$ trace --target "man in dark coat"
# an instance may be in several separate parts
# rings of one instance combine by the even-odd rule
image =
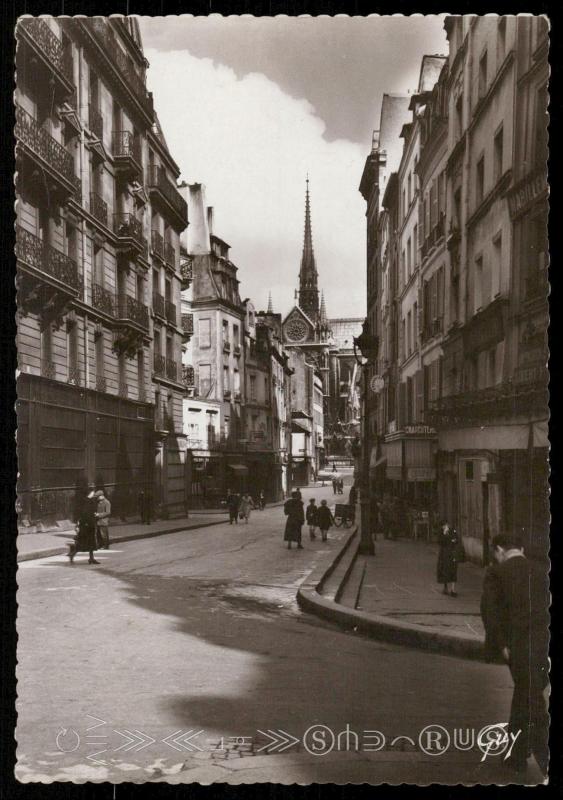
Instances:
[[[229,512],[229,520],[230,524],[233,524],[233,520],[238,525],[238,513],[240,505],[240,497],[237,493],[233,493],[229,490],[228,496],[226,501]]]
[[[97,501],[93,489],[87,497],[78,518],[76,528],[77,534],[73,542],[70,544],[68,553],[71,565],[74,561],[74,558],[77,552],[89,552],[89,564],[100,564],[94,557],[94,552],[97,548],[96,533],[96,519]]]
[[[493,554],[497,563],[487,572],[482,601],[482,616],[486,631],[489,650],[500,652],[510,669],[514,684],[509,725],[510,743],[514,742],[507,763],[511,768],[524,772],[528,756],[533,754],[543,774],[547,775],[549,719],[543,692],[548,684],[549,599],[546,567],[541,565],[532,566],[526,557],[518,537],[510,535],[500,535],[493,539]]]
[[[298,549],[303,549],[301,542],[301,529],[305,521],[305,517],[303,503],[299,497],[299,493],[294,490],[291,494],[291,498],[286,501],[284,505],[284,512],[287,518],[284,535],[284,541],[288,541],[288,549],[291,549],[292,542],[295,541]]]
[[[443,584],[443,593],[450,596],[456,597],[457,568],[461,549],[461,544],[457,533],[453,527],[443,522],[438,537],[439,553],[437,565],[437,582]]]

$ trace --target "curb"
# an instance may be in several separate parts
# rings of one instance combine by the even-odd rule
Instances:
[[[377,640],[473,660],[486,661],[484,653],[484,643],[461,633],[453,635],[433,628],[423,628],[414,624],[341,606],[336,602],[324,598],[319,594],[323,584],[332,573],[358,533],[357,527],[344,543],[328,568],[318,567],[303,582],[297,593],[297,602],[301,609]],[[341,592],[350,570],[348,570],[337,593],[337,597]]]
[[[196,525],[177,527],[165,530],[140,532],[113,539],[112,544],[118,545],[119,543],[156,537],[191,530],[197,530],[221,524],[226,520],[222,520],[214,521]],[[18,554],[17,563],[59,555],[68,554],[68,544],[55,547],[26,553]],[[69,540],[72,539],[72,533],[69,531]]]

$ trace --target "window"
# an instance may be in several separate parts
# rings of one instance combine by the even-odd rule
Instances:
[[[211,348],[211,320],[208,318],[204,318],[199,320],[199,326],[198,324],[199,334],[199,348],[202,349]]]
[[[410,310],[407,315],[407,345],[406,352],[407,356],[410,356],[412,349],[412,314]]]
[[[267,406],[269,403],[269,382],[267,377],[265,377],[264,380],[264,401]]]
[[[136,298],[140,303],[144,303],[145,299],[145,281],[142,275],[136,275]]]
[[[153,276],[152,281],[153,289],[153,293],[160,294],[160,269],[153,269]]]
[[[76,262],[78,261],[77,254],[77,232],[76,228],[67,221],[66,224],[66,242],[67,254],[72,260]]]
[[[67,362],[68,366],[68,382],[78,385],[80,381],[78,361],[78,331],[76,321],[69,319],[67,323],[67,346],[68,358]]]
[[[96,245],[94,245],[93,258],[93,282],[100,286],[104,286],[104,253],[103,248]]]
[[[54,370],[54,366],[52,363],[52,352],[53,348],[52,343],[52,326],[48,323],[41,332],[41,373],[46,377],[55,377]]]
[[[222,327],[222,338],[223,344],[229,343],[229,324],[227,320],[223,320]]]
[[[548,118],[548,102],[547,85],[543,85],[538,91],[536,99],[535,116],[534,157],[534,165],[536,169],[545,169],[548,156],[548,134],[547,130]]]
[[[419,303],[415,302],[413,308],[413,350],[416,349],[418,333],[417,327],[418,311],[418,304]]]
[[[500,292],[502,267],[502,234],[499,233],[493,241],[493,259],[491,281],[491,292],[492,298],[496,297]]]
[[[96,384],[96,388],[101,391],[104,390],[103,385],[105,381],[104,359],[105,339],[103,330],[96,331],[95,340],[95,362]]]
[[[474,479],[474,462],[472,461],[465,461],[465,479],[468,481],[473,481]]]
[[[415,270],[418,262],[418,253],[417,249],[418,235],[418,224],[415,223],[413,233],[413,264]]]
[[[230,382],[229,367],[225,364],[223,367],[223,391],[226,392],[230,391]]]
[[[138,399],[144,402],[145,398],[145,375],[144,356],[144,352],[142,349],[137,352],[137,371],[138,393]]]
[[[487,88],[487,51],[485,50],[481,57],[479,61],[478,88],[478,93],[479,99],[485,95]]]
[[[433,232],[438,222],[438,190],[437,181],[433,181],[430,188],[430,232]]]
[[[475,259],[474,286],[474,312],[479,311],[483,305],[483,260],[482,256]]]
[[[506,53],[506,16],[501,16],[498,21],[497,42],[497,66],[500,66],[504,60]]]
[[[249,390],[251,402],[256,400],[256,376],[254,375],[250,375],[249,378]]]
[[[174,356],[174,349],[173,340],[171,336],[167,336],[166,341],[166,358],[169,360],[173,360]]]
[[[211,390],[211,364],[199,364],[199,393],[201,397],[205,398],[209,397]]]
[[[240,395],[240,375],[239,370],[235,369],[233,373],[233,378],[234,390],[235,394]]]
[[[476,174],[476,202],[479,203],[483,200],[484,192],[484,154],[477,163]]]
[[[494,140],[494,179],[495,183],[499,180],[503,173],[503,129],[502,125],[495,135]]]
[[[412,255],[411,238],[409,237],[407,241],[407,253],[406,276],[406,281],[409,281],[412,271]]]

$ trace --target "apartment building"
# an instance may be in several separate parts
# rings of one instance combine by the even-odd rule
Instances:
[[[75,518],[88,485],[103,486],[110,495],[116,515],[125,519],[138,514],[140,492],[150,495],[157,514],[164,516],[184,511],[181,373],[178,369],[182,334],[177,313],[180,289],[179,235],[188,223],[186,205],[175,185],[180,172],[167,147],[144,82],[147,67],[136,19],[101,19],[23,18],[18,25],[16,105],[18,317],[19,379],[18,436],[20,520],[23,525],[50,525]],[[163,292],[164,306],[154,307],[153,297]]]

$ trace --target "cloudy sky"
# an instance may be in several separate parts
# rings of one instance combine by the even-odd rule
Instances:
[[[216,234],[231,244],[231,257],[238,266],[242,297],[250,296],[258,308],[265,308],[270,290],[276,311],[288,312],[297,283],[303,238],[305,177],[309,173],[313,236],[320,286],[325,292],[329,316],[365,315],[365,204],[357,189],[371,142],[372,130],[377,127],[382,93],[415,91],[422,55],[448,52],[442,17],[334,18],[286,18],[212,17],[142,18],[141,25],[145,53],[149,61],[148,82],[170,151],[180,166],[183,180],[205,183],[208,204],[214,206]]]

